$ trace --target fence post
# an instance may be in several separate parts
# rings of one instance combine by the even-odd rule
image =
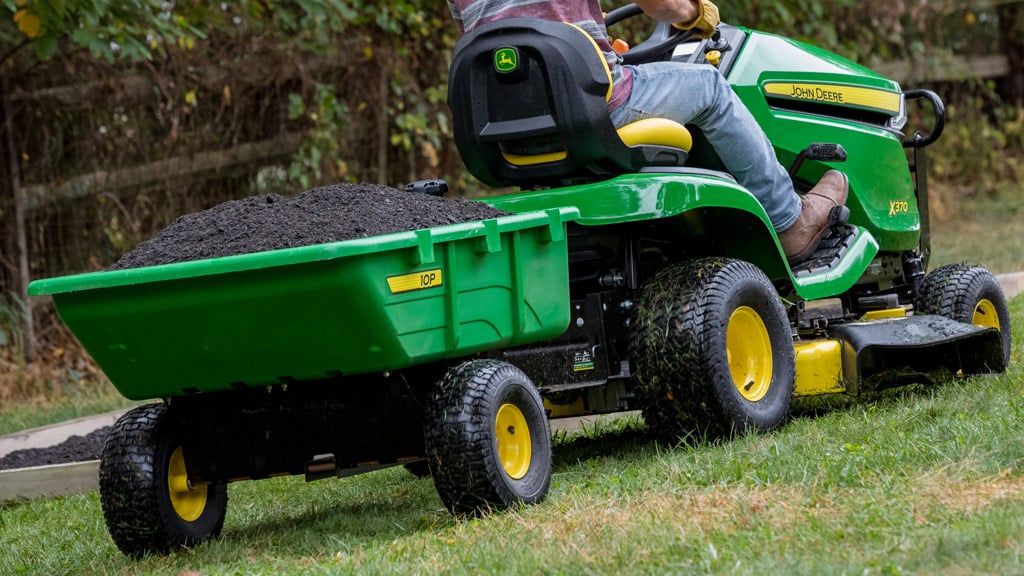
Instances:
[[[14,208],[15,243],[17,254],[17,262],[15,304],[19,309],[21,320],[21,337],[23,357],[27,361],[34,357],[35,347],[35,336],[31,302],[28,296],[27,290],[30,279],[26,225],[26,213],[23,193],[21,188],[19,164],[16,139],[12,119],[13,113],[10,102],[6,79],[0,74],[0,107],[6,139],[7,157],[11,190]]]
[[[1024,104],[1024,3],[1017,2],[999,4],[997,11],[999,23],[999,43],[1001,51],[1006,55],[1010,67],[1009,74],[1002,79],[1000,93],[1004,101],[1018,106]]]

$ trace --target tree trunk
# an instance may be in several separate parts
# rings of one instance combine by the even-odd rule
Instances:
[[[21,187],[17,145],[12,120],[13,112],[6,88],[7,82],[0,76],[0,94],[3,94],[0,110],[3,119],[6,144],[10,186],[14,208],[15,248],[17,254],[16,263],[16,281],[15,304],[20,313],[21,321],[21,337],[22,351],[25,361],[31,360],[35,351],[35,336],[31,302],[28,296],[28,285],[30,281],[30,274],[26,226],[26,213],[23,193]]]
[[[382,185],[388,185],[388,175],[389,167],[388,163],[389,141],[388,101],[390,78],[390,71],[389,66],[382,62],[378,86],[378,101],[379,107],[377,121],[377,182]]]
[[[999,92],[1005,102],[1019,106],[1024,104],[1024,4],[1018,2],[1001,4],[998,8],[1000,43],[1000,48],[1006,56],[1010,66],[1009,74],[1002,79]]]

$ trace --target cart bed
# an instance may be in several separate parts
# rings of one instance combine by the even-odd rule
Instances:
[[[99,272],[37,281],[30,284],[30,295],[52,295],[60,316],[123,395],[132,399],[157,398],[391,370],[549,338],[562,334],[570,321],[565,223],[580,216],[576,208],[562,208],[453,225],[312,246],[126,270]]]

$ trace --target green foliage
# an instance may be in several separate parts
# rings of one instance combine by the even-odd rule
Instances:
[[[1019,154],[1024,147],[1024,110],[992,103],[992,98],[968,96],[948,106],[946,129],[930,157],[934,158],[932,177],[951,186],[967,190],[973,195],[1013,198],[1024,202],[1024,190],[1014,185],[1024,177],[1024,161]]]
[[[903,2],[840,0],[830,3],[807,0],[740,0],[720,3],[722,19],[729,22],[780,34],[816,45],[863,63],[901,59],[915,59],[938,53],[981,54],[990,52],[996,45],[997,36],[995,8],[991,6],[966,6],[944,2]]]
[[[445,107],[447,89],[445,85],[427,87],[423,94],[418,94],[404,91],[396,81],[392,86],[392,91],[397,103],[394,112],[394,123],[389,139],[392,146],[400,147],[405,151],[427,157],[429,162],[436,162],[437,153],[452,135],[447,114],[443,111]]]
[[[31,42],[39,59],[47,59],[56,53],[60,39],[69,39],[74,43],[111,62],[118,58],[133,60],[150,59],[168,43],[186,46],[204,33],[192,25],[182,13],[175,11],[175,3],[158,3],[146,0],[66,0],[57,2],[36,0],[3,0],[0,10],[0,39],[13,44],[18,37]],[[11,22],[17,25],[17,31],[8,26]]]
[[[10,294],[10,304],[5,303],[5,300],[0,299],[0,348],[4,348],[10,345],[14,339],[14,335],[20,320],[20,315],[16,310],[16,306],[20,307],[19,302],[20,300],[16,294]]]
[[[288,170],[288,178],[305,189],[322,180],[325,174],[335,181],[347,177],[347,166],[341,155],[341,144],[344,140],[344,129],[349,124],[348,106],[338,99],[334,86],[317,83],[312,100],[307,106],[299,94],[289,94],[289,120],[303,119],[308,126],[306,136],[299,149],[293,156],[292,163]]]
[[[864,4],[855,0],[838,0],[832,3],[824,3],[813,0],[783,0],[771,2],[764,2],[757,0],[742,0],[738,2],[722,3],[721,12],[723,19],[749,26],[755,23],[758,28],[779,32],[796,39],[834,46],[838,44],[837,31],[831,20],[836,13],[854,6]]]
[[[273,34],[283,43],[305,51],[324,52],[335,48],[337,36],[358,27],[373,26],[400,39],[427,37],[435,33],[446,10],[443,4],[422,0],[382,3],[363,0],[297,0],[269,3],[263,0],[172,2],[158,2],[147,0],[0,0],[0,42],[14,46],[26,42],[31,43],[38,58],[44,60],[52,57],[63,40],[86,49],[96,57],[112,62],[117,59],[132,60],[151,60],[171,46],[188,49],[212,31],[234,35],[249,34]]]
[[[20,358],[24,347],[24,319],[27,312],[26,303],[19,294],[11,292],[6,294],[6,298],[0,298],[0,360],[8,357],[1,352],[8,352],[12,357]],[[5,366],[0,361],[0,370]]]

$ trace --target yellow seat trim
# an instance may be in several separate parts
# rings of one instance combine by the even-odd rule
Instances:
[[[509,163],[518,166],[527,166],[553,162],[564,160],[568,156],[566,151],[555,152],[533,155],[519,155],[502,152],[504,159]]]
[[[628,146],[646,145],[663,146],[681,149],[690,152],[693,143],[692,136],[686,127],[674,121],[661,118],[649,118],[631,123],[618,129],[617,132],[621,140]],[[502,152],[504,159],[509,163],[516,166],[528,166],[560,161],[567,158],[566,150],[534,155],[520,155]]]
[[[692,136],[686,127],[679,123],[671,120],[660,118],[649,118],[628,124],[618,129],[619,138],[628,146],[647,145],[664,146],[678,148],[689,152],[692,147],[693,141]]]
[[[613,93],[612,78],[611,72],[604,54],[592,36],[576,24],[565,22],[563,23],[574,28],[580,32],[584,37],[588,39],[598,55],[600,62],[602,62],[608,81],[608,89],[605,98],[606,102],[610,101]]]

